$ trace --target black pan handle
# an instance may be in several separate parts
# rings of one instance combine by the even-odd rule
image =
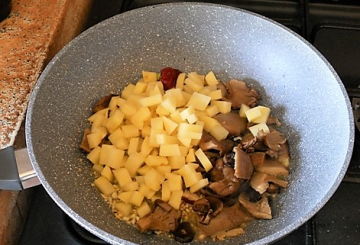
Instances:
[[[35,171],[32,166],[30,160],[27,149],[23,148],[18,150],[14,150],[13,146],[10,146],[0,150],[0,189],[11,190],[19,190],[29,188],[40,184]]]

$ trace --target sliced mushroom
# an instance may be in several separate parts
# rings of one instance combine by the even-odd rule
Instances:
[[[254,169],[253,166],[250,156],[246,153],[238,146],[234,148],[235,156],[234,155],[235,163],[235,177],[243,179],[250,179]]]
[[[108,107],[112,97],[116,95],[112,94],[111,94],[106,96],[105,96],[101,98],[97,101],[93,107],[92,112],[95,113],[100,110],[104,109]]]
[[[230,139],[226,139],[219,141],[217,140],[211,135],[207,132],[205,131],[203,131],[202,136],[199,143],[199,147],[204,151],[212,150],[216,150],[219,151],[220,155],[223,155],[231,151],[234,146],[235,143],[231,140]]]
[[[194,202],[193,206],[193,210],[202,218],[199,219],[199,223],[207,225],[213,217],[215,217],[222,211],[223,207],[223,203],[219,198],[212,196],[208,196],[203,198],[202,198]]]
[[[254,137],[252,133],[248,133],[246,134],[245,134],[241,140],[241,144],[242,148],[246,150],[247,149],[254,146],[257,142],[257,138],[255,137]]]
[[[232,112],[230,112],[226,114],[218,114],[213,117],[228,131],[230,135],[234,136],[238,136],[242,133],[247,129],[247,122],[246,118],[244,118],[240,117],[238,113]]]
[[[194,239],[195,233],[192,228],[189,222],[181,222],[178,227],[173,233],[174,237],[175,240],[181,243],[186,243],[190,242]]]
[[[266,154],[263,152],[255,152],[247,154],[249,155],[251,160],[254,167],[255,168],[263,164],[265,161]]]
[[[239,197],[239,201],[240,203],[252,217],[260,219],[270,219],[272,218],[271,209],[268,202],[268,199],[264,194],[260,200],[256,202],[252,202],[246,198],[246,196],[243,192]]]
[[[255,172],[252,177],[250,181],[250,186],[255,190],[261,194],[263,194],[269,187],[269,182],[273,183],[281,187],[286,188],[288,184],[288,181],[282,180],[279,179],[273,176],[263,173],[259,172]]]
[[[285,143],[286,141],[286,139],[284,135],[278,131],[276,130],[272,130],[271,132],[265,135],[264,140],[265,145],[266,145],[271,149],[277,151],[278,151],[281,149],[281,145]]]
[[[264,163],[262,165],[258,166],[255,168],[257,172],[262,172],[272,176],[281,177],[283,178],[289,175],[289,170],[282,164],[277,161],[268,159],[265,159]]]
[[[230,101],[232,103],[232,107],[235,108],[240,108],[241,104],[245,104],[251,107],[254,107],[257,103],[260,98],[259,94],[255,90],[248,87],[244,81],[237,80],[232,78],[229,82],[224,84],[226,88],[226,90],[222,89],[221,87],[223,93],[224,91],[223,97],[226,101]]]

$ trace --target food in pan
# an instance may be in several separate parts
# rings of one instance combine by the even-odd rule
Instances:
[[[195,239],[205,239],[209,237],[216,240],[244,234],[247,223],[254,219],[272,219],[272,213],[269,201],[288,185],[290,156],[287,138],[279,131],[281,124],[278,119],[271,117],[271,108],[259,104],[260,95],[243,81],[233,79],[224,83],[218,80],[215,74],[211,71],[205,75],[200,75],[196,72],[185,73],[167,66],[160,73],[143,71],[141,79],[134,84],[128,84],[119,95],[111,94],[100,99],[93,109],[93,113],[88,119],[91,125],[85,132],[80,147],[87,152],[87,157],[92,163],[96,179],[94,183],[110,206],[116,217],[134,225],[142,232],[167,234],[180,242],[189,242]]]

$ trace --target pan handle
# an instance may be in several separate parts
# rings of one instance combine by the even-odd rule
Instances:
[[[11,146],[5,148],[0,150],[0,189],[11,190],[19,190],[29,188],[40,184],[39,180],[34,169],[33,168],[26,148],[16,150]]]

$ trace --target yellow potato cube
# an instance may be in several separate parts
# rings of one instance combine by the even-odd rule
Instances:
[[[144,163],[145,157],[139,153],[137,152],[134,153],[130,155],[125,163],[125,168],[128,170],[131,177],[135,177],[137,171]]]
[[[155,169],[160,173],[165,175],[166,174],[171,172],[171,166],[169,165],[159,165],[161,166],[156,166]],[[170,156],[168,160],[171,158]]]
[[[126,168],[122,167],[121,168],[113,170],[113,173],[120,187],[122,187],[127,184],[132,182],[132,179],[129,172]]]
[[[178,139],[182,145],[189,148],[191,145],[192,139],[190,138],[178,137]]]
[[[153,95],[140,99],[139,102],[141,106],[148,107],[158,105],[162,102],[162,94],[156,94],[154,95]]]
[[[195,154],[195,150],[192,148],[190,149],[189,149],[188,153],[185,160],[186,160],[187,163],[192,162],[196,162]]]
[[[169,181],[167,180],[162,183],[161,192],[161,199],[166,202],[168,202],[170,200],[171,192],[170,190]]]
[[[149,136],[146,136],[144,140],[143,140],[141,145],[140,154],[144,156],[145,157],[150,154],[150,153],[153,149],[152,145],[151,147],[150,145],[150,141],[148,140],[150,140]]]
[[[161,117],[163,124],[163,126],[168,135],[171,135],[178,126],[178,123],[177,123],[170,119],[164,116]]]
[[[121,129],[123,133],[125,138],[129,139],[131,138],[140,136],[140,132],[138,128],[135,126],[131,124],[129,125],[123,125],[122,124]]]
[[[151,113],[148,107],[140,107],[137,112],[130,117],[130,121],[139,129],[143,129],[144,122],[151,119]]]
[[[145,183],[141,183],[139,187],[138,191],[144,195],[144,197],[148,198],[146,199],[151,199],[154,195],[156,192],[153,190],[152,190],[145,185]]]
[[[125,137],[122,137],[118,139],[114,144],[116,147],[122,150],[126,150],[128,148],[129,142]]]
[[[109,151],[110,151],[114,148],[116,147],[112,145],[103,144],[101,147],[100,155],[99,160],[99,164],[104,165],[106,165],[108,161]]]
[[[118,168],[122,167],[124,154],[125,152],[122,150],[115,147],[112,147],[107,150],[108,158],[106,162],[106,165],[114,169],[118,169]]]
[[[185,166],[185,157],[181,156],[170,156],[169,158],[168,156],[169,167],[170,165],[171,169],[177,169],[181,168],[184,164]]]
[[[207,114],[207,116],[212,117],[219,113],[220,113],[220,112],[217,106],[215,105],[212,105],[208,106],[205,110],[205,111]]]
[[[130,118],[133,114],[135,114],[137,110],[137,106],[132,102],[128,100],[125,103],[120,106],[119,110],[123,113],[126,118]]]
[[[131,83],[129,84],[122,90],[121,94],[121,98],[126,99],[127,99],[130,94],[133,94],[134,88],[135,90],[135,85]]]
[[[200,172],[196,172],[196,171],[193,166],[189,165],[190,164],[186,164],[178,170],[179,174],[183,177],[185,184],[186,187],[189,187],[197,182],[202,179],[202,176]]]
[[[180,123],[178,127],[178,131],[177,136],[179,138],[184,138],[197,139],[201,139],[203,128],[203,126],[201,125],[196,125],[184,123]]]
[[[176,109],[176,98],[172,96],[166,96],[166,97],[165,99],[165,95],[163,99],[163,100],[160,105],[166,110],[170,113],[174,112]]]
[[[115,204],[115,208],[120,212],[124,215],[123,216],[127,217],[131,215],[132,211],[132,205],[127,203],[121,202],[119,202]]]
[[[117,109],[117,105],[119,101],[120,97],[118,96],[113,96],[110,101],[109,104],[108,108],[112,111]]]
[[[102,138],[105,138],[103,137],[107,136],[108,132],[106,128],[102,126],[98,127],[92,127],[91,132],[94,133],[100,133]]]
[[[212,101],[212,104],[216,105],[218,108],[220,112],[220,113],[225,114],[229,113],[230,111],[231,113],[231,104],[232,106],[231,102],[225,101]]]
[[[193,81],[198,83],[204,85],[205,81],[205,76],[198,74],[196,73],[198,72],[192,72],[188,73],[188,78],[192,79]]]
[[[145,184],[148,187],[152,190],[157,191],[159,191],[161,187],[161,183],[160,183],[158,171],[152,168],[150,168],[146,173],[144,176]]]
[[[168,204],[174,208],[174,209],[179,210],[181,203],[182,199],[183,191],[179,190],[180,191],[175,191],[171,192],[170,200],[169,200]]]
[[[152,155],[148,155],[145,160],[146,165],[153,167],[163,165],[167,165],[168,163],[168,159],[165,157]]]
[[[107,116],[108,114],[109,109],[107,108],[100,110],[93,114],[88,118],[88,121],[93,123],[99,118],[101,118],[103,121],[103,118]]]
[[[125,138],[125,137],[121,129],[122,128],[118,128],[112,132],[108,137],[108,138],[113,145],[115,145],[116,142],[120,139]]]
[[[171,192],[176,191],[183,190],[183,181],[181,175],[171,173],[167,176],[168,178],[169,184],[169,188]]]
[[[157,80],[157,73],[155,72],[146,71],[142,71],[142,73],[143,81],[148,83],[149,82],[156,82]]]
[[[136,138],[130,138],[127,152],[129,156],[130,155],[132,154],[140,151],[140,147],[141,145],[140,138],[138,137],[134,137]]]
[[[180,73],[177,79],[176,84],[176,88],[180,89],[184,88],[183,87],[186,76],[186,74],[184,73]]]
[[[166,116],[170,115],[170,112],[164,108],[160,103],[156,108],[155,113],[156,111],[156,113],[159,117]]]
[[[160,145],[159,154],[159,156],[181,156],[181,154],[180,149],[178,144],[168,144],[164,145]]]
[[[199,92],[204,86],[205,85],[201,83],[201,82],[193,80],[193,79],[189,77],[187,78],[186,78],[184,82],[186,84],[183,87],[183,88],[185,91],[190,93],[195,92]]]
[[[144,176],[141,176],[139,175],[135,177],[135,179],[138,183],[139,184],[139,188],[140,190],[141,184],[144,184]]]
[[[212,164],[208,158],[202,150],[200,147],[199,149],[195,151],[195,155],[198,159],[203,167],[207,172],[211,170],[213,166],[212,165]]]
[[[101,173],[104,168],[104,166],[99,164],[95,164],[92,166],[92,170],[100,174],[101,174]]]
[[[160,145],[165,144],[178,144],[179,142],[177,138],[178,137],[168,135],[166,134],[156,134],[156,144]]]
[[[154,117],[150,119],[151,130],[152,129],[159,129],[163,130],[164,128],[163,124],[162,117]]]
[[[111,183],[114,182],[114,176],[109,166],[106,165],[102,170],[101,172],[101,176],[103,176],[108,179]]]
[[[259,107],[257,106],[258,107],[254,107],[246,111],[245,112],[246,117],[249,122],[251,122],[255,119],[261,116],[261,111]]]
[[[201,180],[190,187],[190,193],[194,193],[205,187],[209,184],[209,182],[207,178],[203,179],[201,179]]]
[[[98,146],[91,150],[91,152],[87,155],[87,159],[91,161],[94,164],[99,164],[100,155],[101,149],[102,148]]]
[[[215,119],[211,117],[207,116],[204,116],[200,117],[200,119],[203,123],[204,121],[204,126],[203,126],[206,131],[209,132],[210,132],[211,128],[212,128],[216,125],[217,125],[221,124]]]
[[[187,102],[187,101],[184,97],[183,91],[181,89],[177,88],[174,88],[166,91],[166,96],[172,97],[176,99],[175,100],[176,107],[180,107],[184,106]]]
[[[218,80],[215,75],[213,71],[208,72],[205,76],[205,80],[206,84],[211,85],[217,85],[219,83]]]
[[[143,138],[147,138],[145,137],[150,135],[151,127],[148,125],[144,125],[144,126],[141,132],[141,137]]]
[[[192,106],[195,109],[202,111],[204,111],[207,107],[211,100],[211,97],[208,96],[200,93],[194,92],[191,97],[187,104],[188,107]]]
[[[100,192],[106,196],[110,195],[111,194],[116,191],[114,187],[111,183],[106,177],[102,176],[99,176],[94,182],[95,185]]]
[[[210,91],[208,95],[211,99],[212,101],[214,100],[218,100],[222,99],[222,93],[220,89],[219,90],[211,91]]]
[[[213,126],[210,130],[210,134],[217,140],[219,141],[224,139],[228,136],[229,132],[220,124]]]
[[[261,113],[262,114],[258,117],[253,119],[252,122],[257,123],[266,123],[270,114],[271,110],[270,108],[263,106],[257,106],[259,109]]]
[[[152,211],[149,205],[146,201],[143,201],[141,205],[136,209],[137,213],[139,216],[141,218],[147,215]]]
[[[137,170],[137,173],[143,176],[145,175],[147,171],[151,169],[153,167],[147,166],[149,165],[145,165],[141,167]]]
[[[139,187],[138,182],[134,181],[129,183],[128,183],[125,185],[121,187],[123,191],[135,191],[139,189]]]
[[[134,94],[141,94],[145,92],[147,87],[147,82],[139,81],[135,84],[135,87],[133,91]]]
[[[245,112],[251,108],[247,105],[246,104],[242,104],[239,111],[239,116],[245,118],[246,118],[246,114]]]
[[[89,148],[92,149],[98,146],[101,142],[103,138],[101,132],[93,132],[95,133],[90,133],[85,137],[87,137],[88,145],[89,143]]]
[[[170,119],[177,123],[181,123],[185,121],[181,118],[180,110],[179,112],[178,110],[170,114]]]
[[[132,196],[133,195],[133,191],[130,191],[126,192],[121,192],[118,194],[118,198],[123,202],[127,204],[129,204]]]
[[[270,133],[270,131],[267,125],[265,124],[267,123],[261,123],[254,125],[250,127],[249,128],[250,132],[252,133],[254,137],[257,137],[259,131],[262,130],[265,134]]]

